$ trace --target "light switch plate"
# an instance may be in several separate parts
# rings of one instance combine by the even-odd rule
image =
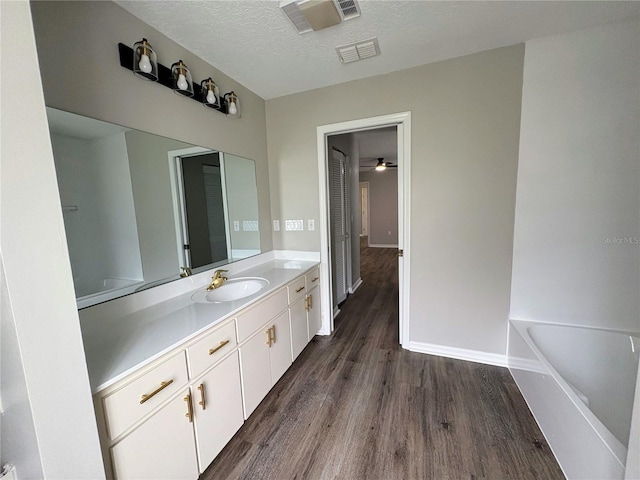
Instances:
[[[243,231],[259,231],[258,222],[259,221],[243,221]]]
[[[234,221],[234,231],[240,231],[240,222],[238,221]]]
[[[280,224],[279,220],[273,220],[273,230],[276,231],[280,231]]]
[[[304,229],[304,221],[302,220],[285,220],[285,227],[286,231],[303,231]]]
[[[310,231],[314,231],[315,229],[315,224],[314,219],[309,219],[308,222],[308,230]]]

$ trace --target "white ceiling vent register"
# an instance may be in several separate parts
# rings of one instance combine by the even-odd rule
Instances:
[[[360,16],[360,9],[356,0],[282,0],[279,4],[280,7],[290,20],[299,33],[306,33],[312,31],[317,31]]]
[[[371,39],[347,45],[337,47],[336,50],[338,54],[340,61],[344,64],[353,62],[380,55],[380,51],[377,38]]]

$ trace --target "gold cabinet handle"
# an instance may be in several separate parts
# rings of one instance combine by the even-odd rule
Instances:
[[[315,277],[310,281],[315,282],[320,279],[319,278],[319,277]]]
[[[139,403],[143,404],[161,391],[168,386],[173,383],[174,379],[169,379],[171,380],[161,382],[160,386],[155,390],[149,394],[142,394],[141,399]]]
[[[305,310],[308,312],[310,309],[310,305],[309,301],[310,297],[308,295],[305,299]]]
[[[197,388],[200,392],[201,399],[199,402],[199,404],[202,408],[202,410],[206,410],[206,404],[205,395],[204,384],[200,384]]]
[[[213,348],[209,349],[209,355],[211,355],[213,354],[222,348],[230,342],[230,340],[224,340],[226,341],[221,341],[219,345]]]
[[[303,286],[295,290],[296,293],[298,293],[305,289],[305,286]]]
[[[308,297],[308,301],[309,309],[310,311],[313,307],[313,304],[312,295],[310,295]]]
[[[191,424],[193,421],[193,412],[191,400],[191,394],[187,393],[183,400],[187,403],[187,413],[185,413],[185,418],[186,416],[188,420]]]
[[[271,328],[270,328],[265,332],[267,335],[267,341],[265,342],[270,348],[272,344]]]
[[[273,325],[270,329],[273,333],[272,339],[272,343],[276,343],[276,332],[275,325]]]

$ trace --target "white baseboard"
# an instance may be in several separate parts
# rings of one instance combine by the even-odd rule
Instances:
[[[457,359],[496,366],[507,367],[507,356],[502,354],[498,354],[466,349],[457,348],[420,342],[410,341],[408,346],[408,350],[415,352],[428,354]]]
[[[363,282],[361,278],[359,277],[349,290],[349,293],[352,294],[361,286]]]
[[[334,306],[333,315],[334,320],[340,312],[340,309],[336,306],[335,308]]]
[[[398,244],[369,244],[368,246],[372,248],[398,248]]]

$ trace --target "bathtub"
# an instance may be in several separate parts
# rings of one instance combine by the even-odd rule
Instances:
[[[109,300],[127,294],[132,293],[144,282],[140,280],[135,280],[119,278],[106,278],[93,284],[87,285],[75,285],[76,293],[76,302],[78,308],[82,308]]]
[[[640,349],[640,340],[637,333],[620,332],[593,328],[511,320],[509,328],[508,367],[567,478],[572,479],[624,479],[624,474]]]

